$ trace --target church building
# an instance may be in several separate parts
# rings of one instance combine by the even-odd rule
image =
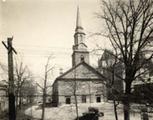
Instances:
[[[63,104],[72,104],[76,102],[76,101],[79,103],[89,103],[100,102],[104,101],[105,92],[105,88],[104,81],[105,79],[102,74],[101,74],[95,69],[91,66],[89,64],[89,52],[85,43],[85,34],[84,30],[82,26],[80,17],[79,8],[77,8],[77,12],[76,27],[74,37],[74,41],[72,57],[72,68],[69,69],[69,70],[57,77],[53,84],[53,99],[52,97],[53,102],[55,105],[56,106]]]

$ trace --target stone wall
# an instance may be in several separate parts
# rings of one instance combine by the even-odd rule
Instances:
[[[74,93],[75,93],[74,91],[76,90],[76,94],[78,103],[82,103],[82,97],[83,95],[86,96],[86,102],[88,103],[92,102],[90,103],[96,102],[97,96],[100,96],[101,97],[101,101],[105,100],[104,99],[104,85],[99,81],[101,80],[76,80],[76,82],[73,80],[58,80],[58,98],[59,98],[58,100],[59,104],[65,104],[66,100],[66,97],[70,97],[71,101],[71,103],[75,103]]]

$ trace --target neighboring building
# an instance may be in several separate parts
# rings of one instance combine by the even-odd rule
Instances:
[[[143,66],[144,67],[140,69],[139,73],[140,75],[141,74],[137,79],[133,82],[132,86],[133,90],[132,93],[137,97],[135,98],[134,98],[136,103],[137,102],[146,103],[144,104],[148,103],[152,104],[153,102],[153,98],[152,100],[153,96],[153,63],[151,59],[150,61],[146,61],[148,62]],[[144,56],[140,59],[145,59],[145,56]],[[140,73],[145,73],[143,74]]]
[[[112,100],[113,98],[117,96],[119,98],[121,94],[122,97],[122,93],[124,92],[124,81],[121,79],[124,78],[124,64],[117,60],[115,60],[115,56],[114,56],[112,51],[108,50],[104,50],[102,57],[99,59],[98,64],[98,70],[103,76],[107,78],[106,81],[106,95],[108,100]],[[140,102],[146,100],[147,100],[147,97],[149,97],[153,96],[153,63],[152,61],[148,61],[137,73],[136,76],[140,74],[140,76],[136,78],[137,79],[132,82],[132,92],[135,96],[136,94],[136,99],[133,95],[134,102]],[[146,55],[141,55],[141,61],[139,62],[143,62],[146,59],[145,56]],[[153,101],[152,100],[148,98],[148,102],[149,101]],[[141,74],[142,73],[144,74]],[[143,97],[145,98],[142,98]]]
[[[140,84],[134,85],[134,89],[133,94],[137,97],[133,99],[136,101],[134,102],[146,103],[144,104],[148,103],[152,104],[153,102],[153,98],[152,100],[153,96],[153,83],[142,83],[144,84]]]
[[[74,37],[74,41],[72,59],[72,68],[58,77],[56,79],[54,83],[53,84],[53,102],[54,102],[56,106],[62,104],[68,104],[75,103],[75,96],[77,96],[77,102],[80,103],[102,102],[104,99],[104,86],[103,81],[104,83],[104,77],[97,71],[92,67],[89,64],[89,53],[87,49],[87,45],[85,43],[85,34],[82,26],[80,17],[79,8],[77,10],[77,19],[75,32]]]
[[[98,71],[102,74],[103,74],[104,77],[107,78],[106,81],[106,96],[108,100],[110,100],[115,99],[113,98],[118,96],[116,95],[120,95],[122,94],[124,89],[123,82],[123,67],[122,63],[117,60],[115,60],[115,56],[114,56],[112,51],[105,49],[103,53],[101,58],[98,61]],[[118,99],[117,97],[116,99]]]
[[[8,86],[5,80],[3,79],[7,79],[7,73],[6,75],[7,71],[6,73],[7,69],[6,71],[6,66],[2,64],[0,64],[0,113],[1,113],[8,110],[8,95],[7,97],[8,93],[8,87],[7,89]]]
[[[136,80],[132,83],[132,87],[135,87],[133,86],[147,83],[153,83],[153,61],[152,60],[148,60],[150,61],[147,61],[137,73],[136,76],[138,76]],[[141,55],[141,60],[143,61],[140,61],[141,63],[147,60],[145,60],[146,58],[146,56],[145,55]]]
[[[7,86],[0,82],[0,113],[7,110],[8,108],[8,104],[7,91]]]

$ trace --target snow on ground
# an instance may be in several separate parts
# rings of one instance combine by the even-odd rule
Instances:
[[[59,107],[55,107],[47,108],[45,110],[45,120],[74,120],[76,118],[76,114],[75,110],[76,110],[74,103],[73,105],[63,105]],[[80,115],[81,117],[83,112],[87,112],[88,111],[88,107],[95,107],[99,108],[99,111],[104,113],[104,117],[100,117],[99,120],[115,120],[113,104],[111,103],[93,103],[89,104],[85,103],[86,104],[80,104],[78,105],[79,109],[79,117]],[[41,118],[41,116],[42,110],[37,106],[32,106],[32,107],[27,109],[25,112],[26,115],[33,116],[35,118]],[[133,112],[131,115],[131,120],[141,120],[140,113],[136,112]],[[118,108],[118,114],[119,120],[123,120],[123,118],[122,105],[119,105]]]

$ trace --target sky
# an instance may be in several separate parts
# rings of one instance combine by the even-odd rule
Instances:
[[[51,66],[55,68],[51,79],[54,80],[59,74],[59,70],[61,67],[65,71],[70,68],[71,68],[72,64],[71,56],[73,51],[72,52],[72,48],[74,41],[73,34],[74,36],[76,21],[77,5],[79,4],[81,16],[82,24],[85,30],[86,36],[86,43],[90,52],[99,44],[103,48],[107,46],[107,41],[103,38],[99,40],[99,37],[91,37],[91,34],[103,29],[103,25],[100,21],[94,14],[100,10],[100,0],[79,0],[81,1],[75,0],[0,0],[0,40],[6,42],[7,38],[13,36],[13,45],[16,50],[18,54],[13,57],[19,61],[23,61],[24,64],[27,65],[34,75],[36,80],[44,76],[44,70],[47,59],[48,56],[52,55],[53,57],[50,62]],[[7,51],[1,43],[0,45],[0,60],[3,64],[7,64]],[[100,56],[92,57],[92,51],[91,54],[91,65],[97,65],[97,60]]]

